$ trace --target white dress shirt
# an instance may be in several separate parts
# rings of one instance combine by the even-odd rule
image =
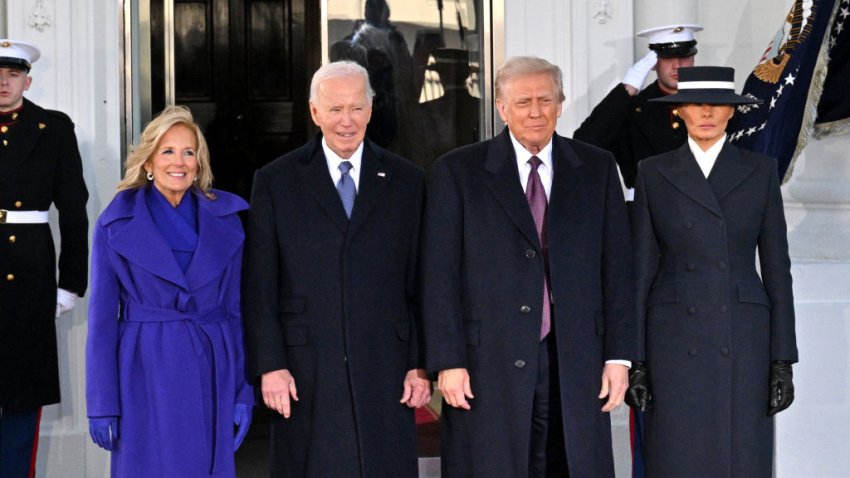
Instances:
[[[531,157],[535,156],[542,161],[538,168],[538,173],[548,201],[550,197],[554,172],[552,158],[553,145],[551,139],[537,154],[533,154],[523,147],[510,130],[509,133],[516,157],[520,181],[524,192],[526,191],[528,181],[531,171],[531,166],[528,162]],[[631,368],[631,361],[625,360],[608,360],[605,364],[618,364]]]
[[[705,177],[708,178],[709,175],[719,155],[726,140],[726,134],[724,134],[722,138],[716,142],[707,150],[703,151],[697,143],[688,135],[688,141],[689,147]]]
[[[342,173],[339,168],[340,163],[344,161],[349,161],[353,167],[349,170],[349,174],[353,181],[355,186],[355,190],[359,192],[359,178],[361,169],[364,144],[363,141],[349,159],[342,158],[330,149],[324,137],[321,142],[329,171],[335,189],[342,175]]]

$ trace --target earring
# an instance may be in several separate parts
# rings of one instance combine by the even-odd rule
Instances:
[[[152,181],[154,177],[152,173],[153,172],[147,172],[146,177],[148,181]]]

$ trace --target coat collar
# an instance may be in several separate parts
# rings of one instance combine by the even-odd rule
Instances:
[[[13,126],[15,132],[8,145],[0,147],[5,148],[4,159],[7,163],[0,171],[0,175],[10,174],[18,165],[27,159],[35,146],[41,139],[45,129],[51,126],[47,118],[47,114],[44,109],[24,98],[19,123]],[[1,175],[0,180],[5,179]]]
[[[105,225],[123,218],[130,219],[108,238],[109,246],[136,266],[172,283],[187,291],[195,290],[219,276],[243,242],[244,234],[227,216],[245,208],[245,202],[226,193],[217,192],[217,200],[210,200],[202,195],[198,195],[198,216],[199,236],[197,249],[186,273],[181,270],[166,240],[162,237],[153,221],[144,199],[144,187],[139,189],[120,192],[101,217],[100,222]]]
[[[364,146],[358,192],[350,220],[346,215],[338,193],[332,182],[321,145],[321,135],[313,139],[307,155],[302,157],[297,170],[300,179],[333,222],[344,232],[353,235],[367,219],[385,190],[392,177],[392,171],[389,164],[379,153],[369,140],[364,140]]]
[[[725,217],[719,202],[724,198],[755,170],[755,165],[742,162],[740,154],[737,148],[727,142],[723,147],[707,180],[698,165],[690,150],[687,142],[674,152],[673,161],[658,164],[658,172],[684,194],[697,202],[720,218]]]
[[[488,172],[487,183],[491,191],[520,231],[531,243],[539,245],[539,240],[533,218],[519,178],[516,162],[516,156],[507,127],[502,133],[490,142],[484,168]],[[552,160],[553,164],[553,181],[550,193],[548,221],[555,221],[559,220],[559,215],[551,212],[551,208],[562,209],[578,188],[579,181],[577,175],[571,172],[582,165],[581,161],[565,139],[555,134],[553,138]]]

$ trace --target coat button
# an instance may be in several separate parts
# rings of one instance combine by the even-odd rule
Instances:
[[[725,221],[721,220],[719,220],[718,219],[717,224],[719,227],[723,227],[725,225]]]
[[[6,277],[7,281],[13,281],[15,278],[16,277],[12,274],[8,274]]]
[[[694,315],[696,312],[696,308],[692,306],[687,308],[687,313],[690,315]]]
[[[720,353],[724,356],[728,356],[730,352],[730,351],[727,347],[723,347],[720,349]]]
[[[720,311],[723,313],[726,313],[728,311],[728,307],[727,305],[723,305],[720,307]]]
[[[531,312],[531,307],[527,305],[523,305],[520,307],[520,311],[523,313],[527,314]]]
[[[526,362],[522,360],[516,360],[514,363],[515,367],[518,368],[524,368],[526,364]]]
[[[689,350],[688,353],[690,356],[696,356],[697,354],[697,349],[695,348],[693,348]]]
[[[727,265],[724,261],[720,261],[718,264],[718,268],[721,270],[725,270],[727,269]]]
[[[16,201],[15,203],[15,207],[18,208],[22,207],[22,202],[20,201]]]
[[[532,259],[536,257],[536,251],[532,249],[527,249],[525,252],[525,256],[530,259]]]
[[[686,267],[687,270],[690,271],[694,271],[696,267],[695,266],[694,264],[687,264]]]
[[[12,235],[10,237],[9,235],[8,242],[11,243],[15,243],[16,241],[16,236]]]
[[[694,225],[693,222],[689,221],[687,221],[684,223],[684,227],[687,229],[692,229]]]

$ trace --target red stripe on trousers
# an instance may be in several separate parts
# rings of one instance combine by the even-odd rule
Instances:
[[[40,421],[43,408],[39,407],[36,418],[32,452],[28,476],[28,478],[34,478],[39,436]]]

